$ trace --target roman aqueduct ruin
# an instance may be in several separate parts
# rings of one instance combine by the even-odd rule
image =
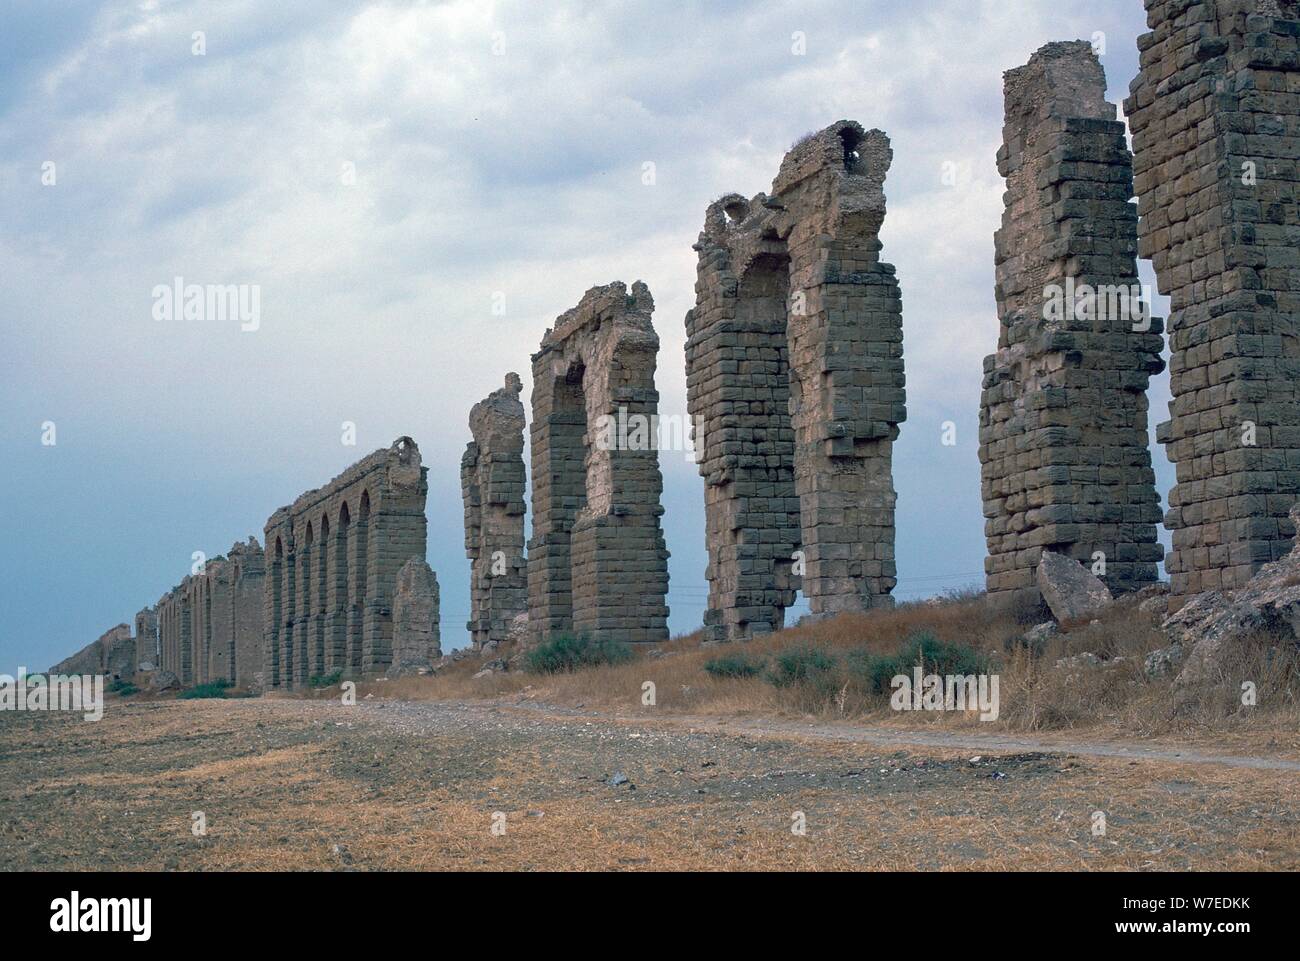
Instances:
[[[979,449],[990,599],[1007,603],[1037,602],[1035,571],[1046,549],[1096,566],[1116,594],[1155,582],[1162,559],[1170,576],[1170,609],[1207,590],[1236,588],[1289,550],[1297,530],[1288,513],[1300,496],[1300,24],[1296,0],[1145,0],[1150,31],[1139,38],[1140,72],[1124,105],[1132,135],[1131,154],[1094,50],[1084,42],[1048,44],[1006,75],[1004,143],[996,159],[1006,183],[1005,211],[994,241],[998,338],[984,364]],[[889,605],[895,581],[892,447],[905,416],[900,284],[879,243],[891,149],[886,134],[843,120],[794,144],[766,195],[727,194],[709,206],[697,244],[696,306],[685,317],[687,392],[706,507],[709,600],[703,626],[707,640],[738,640],[778,629],[799,590],[816,617]],[[517,375],[473,408],[461,473],[475,649],[577,632],[641,643],[666,640],[668,574],[657,447],[607,433],[611,419],[657,415],[657,340],[650,291],[640,283],[593,288],[546,333],[532,359],[531,423],[527,422]],[[220,680],[256,691],[298,688],[323,675],[357,676],[431,667],[440,655],[437,580],[425,562],[427,470],[412,439],[402,437],[271,515],[262,534],[197,567],[154,605],[51,670],[127,675],[140,668],[169,672],[182,686]],[[1163,521],[1174,537],[1167,557],[1155,537],[1161,517],[1148,440],[1147,382],[1162,369],[1162,326],[1137,284],[1137,256],[1151,258],[1161,291],[1170,295],[1170,418],[1156,429],[1178,474]],[[524,429],[531,437],[532,531],[525,551]]]

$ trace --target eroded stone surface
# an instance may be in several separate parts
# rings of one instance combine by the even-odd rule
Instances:
[[[1034,603],[1039,599],[1035,573],[1042,552],[1049,550],[1091,565],[1103,559],[1105,583],[1118,594],[1156,581],[1163,552],[1155,531],[1161,515],[1149,447],[1146,391],[1150,375],[1163,370],[1161,324],[1142,303],[1136,264],[1136,210],[1133,204],[1131,160],[1114,106],[1104,100],[1104,73],[1089,43],[1047,43],[1024,66],[1005,73],[1005,127],[997,164],[1007,183],[1002,225],[995,235],[996,295],[1000,324],[997,352],[985,358],[980,420],[980,454],[986,540],[986,586],[993,603]]]
[[[1164,523],[1173,531],[1173,548],[1166,560],[1173,608],[1199,592],[1242,588],[1263,565],[1286,556],[1296,529],[1287,514],[1300,492],[1300,215],[1297,210],[1297,162],[1300,158],[1300,22],[1294,0],[1145,0],[1150,32],[1139,37],[1140,71],[1124,104],[1133,136],[1141,254],[1152,259],[1161,291],[1170,295],[1170,417],[1156,431],[1177,471]]]
[[[705,483],[709,594],[705,633],[713,640],[741,638],[776,630],[801,587],[815,616],[890,604],[895,580],[892,444],[905,417],[900,293],[892,265],[881,262],[878,234],[885,212],[883,182],[893,155],[885,133],[842,120],[800,141],[787,153],[769,195],[727,195],[710,205],[698,243],[697,303],[686,317],[688,406],[696,429],[697,458]]]
[[[507,640],[514,617],[527,611],[527,573],[524,555],[525,469],[523,460],[525,413],[519,398],[522,388],[518,374],[508,373],[504,385],[472,408],[469,419],[473,440],[468,445],[461,462],[462,493],[465,509],[465,547],[471,562],[471,614],[467,625],[474,648]]]
[[[393,648],[392,663],[388,672],[390,676],[429,670],[442,655],[440,643],[439,614],[440,595],[436,576],[422,556],[409,558],[397,574],[393,605]]]
[[[653,432],[644,444],[616,426],[657,418],[659,397],[654,380],[659,341],[651,321],[653,301],[646,285],[638,281],[629,289],[621,283],[589,289],[576,307],[559,317],[532,358],[533,382],[531,437],[533,515],[527,562],[530,638],[537,641],[568,633],[629,642],[653,642],[667,639],[668,554],[661,526],[662,479]]]

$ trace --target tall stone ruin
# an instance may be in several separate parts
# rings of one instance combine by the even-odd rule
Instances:
[[[504,385],[472,408],[468,421],[473,437],[461,460],[461,478],[465,515],[465,548],[471,563],[471,615],[467,625],[475,650],[508,638],[514,617],[528,610],[526,561],[524,557],[525,469],[523,460],[525,413],[519,396],[523,387],[517,373],[508,373]]]
[[[1164,523],[1173,533],[1173,548],[1166,560],[1173,608],[1200,591],[1241,588],[1262,565],[1287,555],[1296,528],[1287,513],[1300,495],[1300,213],[1297,208],[1300,149],[1300,13],[1296,0],[1145,0],[1149,32],[1139,38],[1140,70],[1124,103],[1133,137],[1141,255],[1152,259],[1161,291],[1170,295],[1170,419],[1157,427],[1157,436],[1177,470]]]
[[[1123,126],[1104,97],[1105,77],[1091,45],[1081,41],[1045,44],[1024,66],[1006,72],[1004,143],[998,154],[998,170],[1006,178],[1005,211],[995,241],[998,350],[984,360],[979,451],[988,556],[985,563],[988,594],[996,603],[1038,602],[1035,572],[1044,549],[1073,558],[1092,568],[1116,594],[1156,581],[1163,552],[1155,531],[1161,515],[1149,447],[1146,392],[1150,376],[1163,370],[1161,326],[1142,299],[1136,264],[1136,211],[1132,203],[1132,169]]]
[[[577,306],[559,317],[532,358],[533,378],[531,437],[533,515],[527,562],[530,639],[543,640],[569,633],[630,642],[651,642],[667,640],[667,549],[661,526],[662,483],[656,441],[658,394],[653,383],[659,342],[651,321],[653,301],[646,285],[637,281],[629,291],[622,282],[588,290]]]
[[[407,436],[351,465],[326,486],[308,492],[274,513],[265,525],[266,560],[264,674],[267,688],[295,688],[339,670],[345,675],[382,673],[392,662],[394,592],[399,571],[409,558],[425,558],[427,530],[425,506],[428,485],[418,446]]]
[[[778,629],[801,587],[816,616],[890,605],[896,581],[892,447],[905,413],[900,291],[893,266],[880,260],[879,232],[885,213],[884,180],[893,155],[886,134],[843,120],[800,141],[787,153],[769,195],[727,195],[710,205],[698,243],[697,303],[686,316],[688,407],[695,425],[697,458],[705,483],[709,597],[704,630],[713,641],[742,638]]]
[[[138,671],[156,671],[160,664],[157,608],[143,608],[135,617],[136,657]]]

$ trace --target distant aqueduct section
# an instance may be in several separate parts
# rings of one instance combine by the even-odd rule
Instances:
[[[291,504],[276,511],[265,524],[267,587],[265,595],[264,687],[299,688],[311,679],[339,672],[344,676],[383,672],[392,661],[394,594],[398,572],[409,558],[425,558],[427,473],[414,440],[403,436],[386,449],[376,451],[350,467],[324,487],[303,494]]]

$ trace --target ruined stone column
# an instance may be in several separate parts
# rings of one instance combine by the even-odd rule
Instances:
[[[705,631],[712,640],[740,638],[775,630],[801,586],[816,616],[891,604],[895,581],[892,446],[905,415],[900,293],[892,265],[881,262],[878,234],[885,212],[883,184],[892,156],[886,134],[842,120],[800,141],[786,154],[770,195],[728,195],[710,206],[700,240],[696,307],[687,316],[688,405],[697,430],[696,446],[705,483],[710,595]]]
[[[413,557],[407,560],[397,575],[394,591],[393,612],[393,653],[388,676],[426,671],[441,657],[439,616],[440,596],[436,575],[423,558]]]
[[[660,523],[662,483],[656,442],[658,393],[653,384],[659,342],[651,321],[653,301],[646,285],[638,281],[629,292],[622,282],[588,290],[577,307],[560,316],[533,358],[532,427],[533,533],[528,552],[529,633],[535,641],[566,633],[630,642],[651,642],[667,640],[667,550]]]
[[[1287,513],[1300,495],[1300,219],[1297,209],[1297,161],[1300,157],[1300,18],[1295,0],[1145,0],[1150,32],[1139,38],[1140,68],[1125,105],[1133,137],[1141,255],[1152,259],[1161,290],[1171,296],[1170,420],[1158,425],[1157,434],[1177,472],[1164,524],[1173,531],[1173,549],[1165,561],[1171,580],[1171,608],[1197,592],[1241,587],[1262,565],[1286,555],[1296,531]]]
[[[519,396],[523,387],[517,373],[508,373],[504,385],[472,408],[469,419],[473,440],[468,444],[461,463],[462,492],[465,508],[465,547],[471,562],[471,616],[467,625],[475,648],[507,639],[514,616],[527,611],[527,578],[524,554],[525,472],[523,458],[525,415]]]
[[[154,671],[160,667],[159,629],[159,619],[156,607],[144,608],[134,618],[137,662],[141,671]]]
[[[1069,556],[1094,569],[1115,594],[1155,581],[1163,552],[1155,532],[1160,513],[1149,449],[1146,391],[1150,375],[1162,371],[1160,325],[1142,299],[1136,264],[1136,212],[1132,203],[1131,160],[1114,106],[1106,102],[1103,70],[1088,42],[1047,43],[1024,66],[1006,72],[1004,143],[998,154],[999,171],[1007,180],[1002,226],[995,235],[996,295],[1000,325],[997,352],[985,359],[980,421],[980,461],[988,557],[985,564],[988,595],[998,603],[1038,603],[1035,572],[1043,549]]]

